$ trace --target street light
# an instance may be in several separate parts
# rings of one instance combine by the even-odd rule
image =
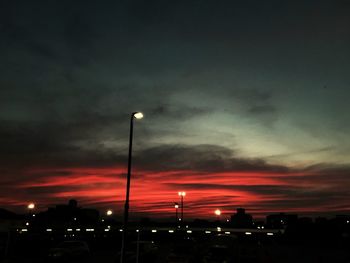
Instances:
[[[181,198],[181,221],[183,224],[183,207],[184,209],[183,200],[185,195],[186,197],[186,192],[182,191],[181,191],[179,192],[178,193],[178,194]]]
[[[221,210],[217,209],[216,209],[214,213],[216,214],[214,215],[220,216],[221,214]]]
[[[175,203],[176,217],[176,225],[178,222],[178,211],[179,205],[176,201]]]
[[[107,216],[111,216],[113,213],[113,211],[111,210],[107,210],[106,214]]]
[[[124,263],[125,253],[126,250],[128,221],[129,203],[130,182],[131,172],[132,151],[133,131],[133,123],[134,119],[142,119],[144,115],[140,112],[134,112],[131,114],[130,123],[129,146],[128,159],[127,183],[126,186],[126,196],[124,210],[124,221],[122,238],[121,255],[120,263]]]
[[[27,205],[28,213],[29,220],[31,219],[29,218],[35,216],[33,212],[34,208],[35,208],[35,204],[32,202]]]
[[[217,221],[221,222],[220,221],[221,210],[220,209],[216,209],[214,212],[217,217]]]

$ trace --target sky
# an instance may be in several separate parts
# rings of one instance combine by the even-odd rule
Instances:
[[[350,15],[350,2],[345,0],[267,1],[250,0],[246,1],[182,0],[46,1],[2,0],[0,7],[0,207],[24,213],[28,202],[35,202],[39,211],[75,198],[82,207],[95,207],[101,210],[112,209],[117,215],[122,213],[125,195],[130,114],[135,111],[143,111],[144,119],[134,121],[133,159],[130,200],[130,217],[170,217],[175,214],[174,203],[179,201],[178,191],[187,191],[184,199],[185,217],[215,219],[214,210],[221,209],[223,217],[229,217],[239,206],[258,217],[271,213],[284,212],[306,215],[329,215],[350,213],[350,116]]]

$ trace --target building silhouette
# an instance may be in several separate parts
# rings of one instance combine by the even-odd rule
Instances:
[[[246,213],[244,208],[237,208],[237,210],[236,214],[232,215],[231,218],[231,223],[232,227],[237,228],[249,228],[253,227],[253,217],[249,214]]]
[[[55,226],[59,226],[63,227],[70,226],[94,225],[98,223],[100,216],[98,210],[89,208],[82,208],[78,206],[78,202],[75,199],[69,200],[68,204],[59,204],[54,207],[50,207],[47,211],[37,214],[35,220],[32,221],[35,226],[44,226],[42,225],[51,226],[49,225]]]

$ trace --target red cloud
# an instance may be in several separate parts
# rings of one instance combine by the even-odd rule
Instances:
[[[272,212],[317,212],[350,209],[343,201],[332,207],[332,202],[323,202],[317,199],[317,195],[329,190],[338,185],[329,185],[329,179],[322,180],[322,174],[318,181],[318,174],[309,174],[305,172],[272,173],[264,172],[233,172],[207,173],[192,171],[173,171],[155,172],[136,170],[132,173],[130,203],[132,213],[145,213],[151,216],[163,216],[170,217],[175,213],[174,202],[179,202],[178,191],[186,191],[185,202],[185,212],[187,217],[194,217],[215,218],[214,209],[221,208],[224,217],[233,213],[237,207],[245,207],[256,216]],[[105,207],[110,207],[122,212],[125,195],[125,168],[68,168],[62,169],[56,168],[34,169],[27,172],[28,180],[15,187],[30,192],[27,197],[24,193],[16,198],[1,198],[2,203],[10,205],[17,204],[26,204],[26,200],[34,198],[40,201],[43,208],[55,202],[65,202],[69,199],[74,198],[81,202],[84,206]],[[343,200],[334,196],[333,200]],[[316,191],[314,196],[312,191]]]

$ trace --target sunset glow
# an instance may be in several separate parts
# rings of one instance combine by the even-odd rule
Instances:
[[[237,207],[244,207],[253,214],[260,215],[265,213],[285,211],[290,212],[308,212],[315,213],[325,211],[335,211],[349,208],[347,201],[339,203],[320,201],[310,192],[326,193],[334,189],[345,190],[343,185],[335,180],[331,185],[328,178],[321,173],[309,172],[292,172],[276,173],[258,172],[206,173],[191,171],[180,171],[158,172],[144,171],[137,169],[132,179],[130,200],[131,206],[131,212],[138,215],[151,213],[155,216],[164,217],[171,216],[173,212],[171,204],[178,200],[179,193],[178,188],[187,190],[179,192],[186,197],[185,210],[187,217],[210,217],[210,213],[218,207],[222,207],[226,211],[233,213]],[[121,212],[125,194],[125,180],[122,168],[103,168],[87,169],[73,168],[61,169],[54,168],[51,172],[57,175],[50,177],[34,178],[20,184],[19,189],[24,193],[15,198],[8,200],[3,203],[22,205],[28,197],[24,192],[31,193],[31,196],[40,201],[40,207],[45,207],[59,203],[65,203],[68,199],[75,198],[84,206],[103,207],[112,207],[117,211]],[[50,173],[50,169],[46,168],[44,170],[34,169],[35,173]],[[58,176],[59,172],[65,175]]]

